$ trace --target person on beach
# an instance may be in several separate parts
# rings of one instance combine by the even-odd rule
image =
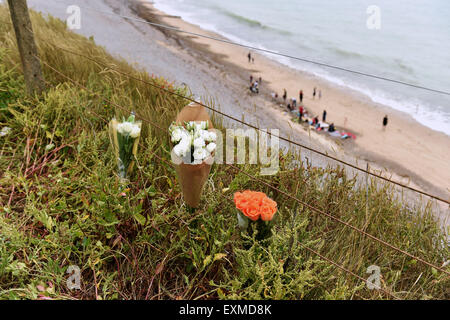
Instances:
[[[299,100],[301,104],[303,100],[303,92],[304,91],[300,90],[299,95]]]
[[[250,63],[252,59],[251,53],[249,51],[248,56],[248,62]]]
[[[296,108],[297,104],[296,98],[292,98],[292,105],[294,109]]]
[[[313,99],[315,99],[316,93],[316,87],[314,87],[313,92]]]
[[[319,90],[318,95],[319,101],[321,99],[322,95],[321,90]]]
[[[334,123],[331,123],[328,129],[328,132],[334,132],[335,130]]]
[[[262,77],[259,77],[259,83],[262,84]]]
[[[325,110],[324,109],[322,116],[322,121],[325,122],[326,122],[327,111]]]
[[[253,77],[254,76],[250,75],[250,83],[253,83]]]
[[[388,123],[388,117],[386,114],[385,117],[383,119],[383,131],[384,131]]]
[[[254,62],[254,57],[251,58],[252,60],[253,65],[255,61]]]
[[[320,119],[316,116],[315,116],[312,121],[312,126],[314,126],[316,128],[320,127],[319,120]]]
[[[287,107],[289,110],[290,111],[292,111],[291,104],[289,103],[288,102]]]
[[[300,106],[299,109],[299,123],[303,122],[302,121],[302,119],[304,111],[303,106]]]
[[[285,103],[287,98],[287,93],[286,89],[282,89],[284,90],[283,99]]]

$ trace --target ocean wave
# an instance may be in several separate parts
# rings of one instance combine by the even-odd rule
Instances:
[[[236,13],[219,7],[215,7],[215,8],[219,13],[224,15],[234,20],[239,23],[244,24],[250,27],[255,28],[259,28],[265,30],[269,30],[285,35],[292,35],[292,33],[286,30],[281,30],[281,29],[270,26],[267,25],[257,20],[237,14]]]
[[[365,56],[353,51],[349,51],[336,47],[328,47],[329,50],[342,57],[347,58],[364,58]]]

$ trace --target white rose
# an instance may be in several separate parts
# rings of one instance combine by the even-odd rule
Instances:
[[[201,138],[196,138],[193,143],[194,148],[201,148],[205,147],[205,141],[200,137]]]
[[[207,155],[207,151],[203,148],[198,148],[194,150],[193,156],[195,160],[202,160],[206,158],[208,154]]]
[[[217,139],[217,134],[215,132],[211,131],[209,131],[209,138],[210,140],[208,141],[213,142],[215,142]]]
[[[183,148],[187,150],[191,148],[192,142],[191,144],[192,140],[191,141],[190,137],[184,137],[180,142],[180,143],[183,147]]]
[[[181,157],[182,157],[182,146],[180,144],[176,145],[173,149],[173,150],[176,155],[176,156]]]
[[[183,140],[190,141],[190,137],[191,139],[189,132],[183,128],[181,130],[181,139],[179,140]]]
[[[214,143],[210,143],[206,146],[206,150],[210,153],[214,153],[212,152],[215,151],[216,147],[216,144]]]
[[[130,133],[130,135],[132,138],[136,138],[139,137],[141,130],[141,128],[137,125],[133,125],[133,127]]]
[[[202,133],[202,138],[207,142],[209,142],[210,138],[209,132],[205,130],[203,130]]]
[[[172,137],[171,141],[174,143],[179,142],[182,138],[183,133],[181,129],[179,128],[178,128],[172,131]]]

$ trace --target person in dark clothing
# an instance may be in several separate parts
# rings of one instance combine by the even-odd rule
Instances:
[[[328,129],[328,132],[334,132],[335,130],[334,123],[331,123]]]
[[[287,96],[287,92],[285,88],[284,91],[283,98],[284,102],[286,102]]]
[[[254,76],[250,75],[250,83],[253,83],[253,77]]]
[[[383,119],[383,129],[384,131],[388,123],[388,117],[386,114],[385,117]]]
[[[304,91],[300,90],[299,95],[299,99],[300,103],[302,103],[303,97],[303,92]]]
[[[317,116],[313,118],[313,124],[314,126],[318,124],[319,120]]]
[[[302,118],[303,116],[304,110],[302,106],[300,106],[299,111],[299,120],[300,124],[302,122]]]
[[[291,112],[292,108],[291,110],[291,104],[289,103],[288,102],[287,107]]]
[[[248,62],[250,63],[252,58],[251,55],[250,51],[248,54]]]
[[[313,92],[313,99],[315,99],[316,93],[316,87],[314,87]]]
[[[319,119],[317,115],[314,119],[313,124],[316,129],[319,129],[320,127]]]
[[[326,122],[327,111],[325,110],[323,111],[322,120],[324,122]]]

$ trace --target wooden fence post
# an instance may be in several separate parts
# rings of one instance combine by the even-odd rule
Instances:
[[[28,94],[36,94],[40,95],[45,88],[45,83],[38,54],[31,23],[26,0],[8,0],[8,3],[17,41],[22,63],[25,80]]]

